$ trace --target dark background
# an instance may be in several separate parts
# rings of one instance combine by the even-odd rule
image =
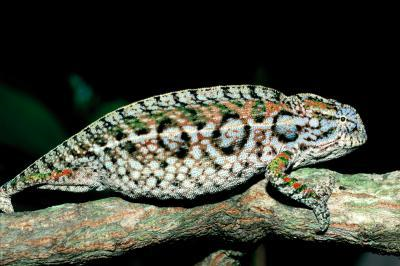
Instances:
[[[388,18],[384,27],[368,19],[364,22],[345,25],[337,30],[322,27],[305,32],[308,26],[293,28],[294,24],[274,35],[266,28],[258,29],[242,27],[235,24],[233,28],[215,27],[211,36],[204,32],[201,25],[171,33],[174,26],[158,29],[122,28],[83,28],[78,35],[73,29],[56,34],[52,32],[41,33],[39,29],[28,30],[19,36],[16,41],[11,37],[2,39],[0,54],[0,86],[5,86],[16,92],[21,92],[38,101],[51,113],[60,124],[65,135],[69,136],[77,132],[110,106],[131,102],[155,95],[176,90],[227,84],[259,84],[275,88],[289,95],[301,92],[309,92],[350,104],[358,110],[366,126],[369,139],[365,145],[350,155],[318,166],[345,173],[368,172],[383,173],[399,169],[400,138],[398,129],[399,119],[399,51],[398,30]],[[331,246],[318,246],[300,242],[271,240],[265,242],[267,262],[271,265],[282,265],[296,262],[302,257],[309,265],[319,265],[324,258],[330,257],[328,264],[354,265],[362,253],[355,249]],[[40,149],[47,150],[56,145],[55,138],[50,138],[46,146],[33,150],[14,143],[0,143],[0,183],[16,175],[41,155]],[[82,201],[97,198],[98,194],[86,196],[64,193],[29,190],[15,196],[16,210],[36,209],[69,201]],[[142,265],[149,261],[153,263],[157,262],[152,254],[157,253],[159,261],[184,265],[206,243],[191,243],[185,246],[148,250],[142,254],[129,254],[115,261],[134,260]],[[93,97],[88,101],[81,104],[71,81],[72,76],[92,87]],[[41,138],[22,122],[13,120],[14,126],[28,138]],[[378,265],[375,257],[368,257],[370,265]],[[0,129],[10,125],[9,119],[1,124]],[[250,256],[246,260],[248,264],[257,259]],[[12,111],[7,117],[19,117]],[[263,258],[264,252],[259,249],[258,256]],[[107,260],[101,262],[107,265],[113,261]],[[181,254],[177,263],[175,254]],[[285,255],[289,249],[290,256]]]

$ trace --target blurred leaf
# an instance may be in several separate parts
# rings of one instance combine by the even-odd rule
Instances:
[[[0,84],[0,142],[8,145],[15,146],[32,154],[43,154],[67,138],[65,132],[60,124],[50,111],[45,108],[42,104],[28,95],[9,88]]]
[[[94,101],[94,96],[92,87],[85,82],[79,75],[75,74],[71,74],[69,78],[69,83],[73,91],[73,97],[74,105],[76,109],[82,111],[87,111],[89,107],[90,108]]]
[[[90,117],[89,122],[92,122],[98,119],[106,114],[115,110],[119,108],[128,104],[129,103],[125,100],[119,99],[121,100],[116,100],[114,101],[101,104],[96,110]]]

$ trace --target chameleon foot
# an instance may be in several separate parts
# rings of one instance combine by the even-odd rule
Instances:
[[[322,233],[326,232],[330,224],[330,214],[329,210],[327,206],[327,202],[332,193],[335,184],[335,180],[334,176],[330,175],[328,181],[323,184],[316,186],[314,191],[316,195],[316,199],[309,205],[313,210],[318,222],[319,222],[320,226],[318,233]]]

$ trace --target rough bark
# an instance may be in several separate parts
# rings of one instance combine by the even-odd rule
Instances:
[[[66,204],[36,211],[16,213],[10,215],[0,214],[0,264],[31,264],[83,263],[94,259],[115,256],[128,251],[176,242],[203,238],[221,240],[229,245],[249,245],[270,236],[286,239],[298,239],[323,243],[333,242],[338,244],[356,246],[362,249],[400,256],[400,171],[384,174],[367,174],[345,175],[321,169],[300,169],[293,174],[297,177],[307,179],[308,183],[322,182],[328,174],[334,174],[338,180],[329,203],[331,214],[331,226],[325,234],[316,234],[318,225],[311,210],[285,204],[273,198],[266,193],[264,179],[243,192],[218,202],[191,207],[158,207],[148,204],[138,204],[114,197],[78,204]]]

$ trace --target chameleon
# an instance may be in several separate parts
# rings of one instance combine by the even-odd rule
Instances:
[[[11,180],[0,187],[0,210],[6,213],[14,212],[10,196],[28,187],[34,186],[44,189],[78,192],[109,190],[120,193],[132,199],[179,200],[192,200],[202,196],[209,196],[241,186],[257,175],[264,175],[269,184],[281,193],[313,211],[321,232],[325,232],[331,223],[327,203],[334,185],[333,177],[329,177],[329,182],[311,187],[289,174],[293,169],[343,156],[366,142],[367,138],[365,127],[357,111],[351,106],[310,93],[303,93],[287,96],[277,90],[257,85],[230,85],[177,91],[152,97],[127,105],[105,115],[65,141],[40,158]]]

